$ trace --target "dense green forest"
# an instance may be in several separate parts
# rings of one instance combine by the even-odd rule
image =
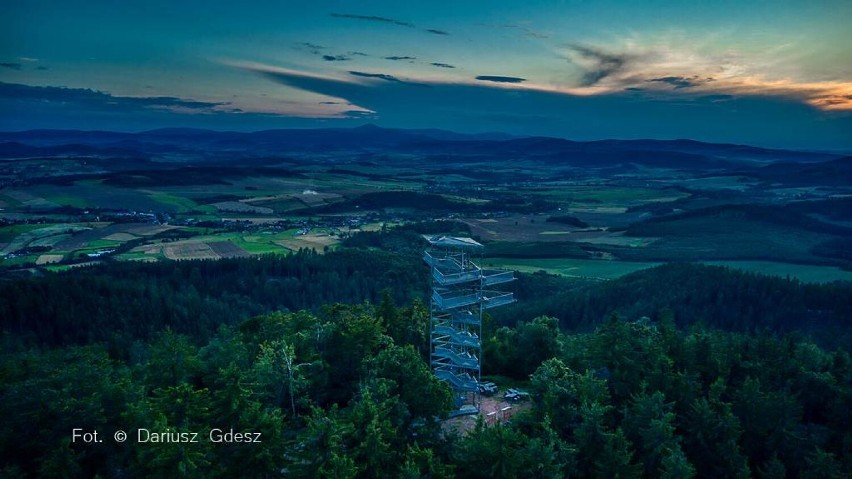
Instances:
[[[489,340],[485,353],[490,372],[528,378],[534,406],[506,426],[479,426],[467,436],[443,435],[437,420],[452,403],[448,388],[432,375],[424,359],[428,314],[422,303],[396,308],[387,296],[377,307],[332,305],[318,311],[261,315],[221,330],[201,346],[169,329],[134,347],[128,360],[115,359],[101,344],[4,353],[2,359],[2,409],[9,412],[0,431],[5,477],[351,477],[843,477],[851,471],[852,419],[848,411],[852,392],[852,362],[847,351],[827,352],[805,340],[707,330],[677,331],[670,313],[663,313],[659,322],[623,320],[614,315],[592,333],[567,335],[560,333],[555,318],[541,317],[513,328],[499,328]],[[203,431],[213,428],[260,433],[261,443],[133,443],[71,443],[72,428],[99,430]]]
[[[322,305],[336,303],[378,303],[385,290],[397,304],[408,304],[415,299],[426,301],[429,284],[428,272],[411,244],[391,235],[381,243],[391,246],[399,241],[400,252],[349,248],[323,255],[307,250],[288,256],[142,264],[119,262],[72,272],[0,281],[0,322],[9,347],[106,343],[112,355],[120,356],[136,341],[145,341],[166,327],[201,341],[211,338],[221,324],[232,325],[255,315],[277,311],[318,310]],[[556,317],[563,331],[590,332],[614,311],[631,318],[656,317],[661,310],[671,309],[680,328],[699,323],[712,328],[745,332],[766,331],[773,334],[804,332],[825,348],[852,348],[852,286],[843,283],[809,284],[717,267],[683,263],[665,265],[604,282],[584,282],[546,274],[520,274],[514,287],[518,304],[493,311],[493,326],[509,326],[544,315]]]
[[[107,341],[124,350],[135,340],[145,340],[166,327],[202,340],[210,337],[221,324],[234,324],[251,316],[266,312],[311,309],[329,303],[346,303],[377,302],[383,289],[390,289],[399,303],[425,295],[428,272],[417,259],[376,251],[345,250],[324,255],[306,250],[293,255],[206,261],[190,261],[144,264],[119,262],[74,272],[0,282],[0,315],[3,329],[21,337],[25,342],[53,346]]]
[[[483,356],[484,371],[496,380],[527,385],[533,406],[502,427],[480,424],[466,436],[444,432],[440,421],[452,404],[449,390],[428,368],[428,272],[413,245],[424,226],[352,237],[347,248],[322,255],[306,251],[284,257],[135,264],[118,263],[64,273],[0,280],[0,407],[7,414],[0,429],[0,477],[247,477],[412,478],[593,477],[742,478],[849,477],[852,471],[852,360],[849,355],[852,284],[815,285],[691,264],[670,264],[607,282],[581,282],[544,274],[521,275],[513,287],[519,302],[487,317]],[[197,443],[136,442],[139,427],[158,432],[200,432]],[[261,434],[262,442],[223,444],[207,440],[211,428]],[[101,432],[103,443],[71,442],[74,427]],[[132,433],[129,441],[118,445],[111,437],[118,428]]]
[[[697,323],[716,329],[745,332],[767,332],[771,334],[799,333],[806,334],[823,346],[831,348],[840,347],[849,350],[852,346],[852,285],[845,283],[814,284],[723,268],[685,263],[673,263],[627,275],[616,280],[560,289],[554,294],[538,295],[539,290],[552,291],[556,285],[547,286],[547,275],[522,275],[517,287],[527,301],[495,312],[495,317],[501,324],[513,324],[513,318],[527,319],[545,314],[559,318],[561,329],[570,331],[589,330],[600,324],[612,312],[618,312],[626,317],[639,318],[646,316],[657,319],[660,311],[671,309],[679,328],[685,328]]]

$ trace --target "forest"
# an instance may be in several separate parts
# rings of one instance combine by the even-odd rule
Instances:
[[[808,284],[695,264],[669,264],[606,282],[584,282],[541,273],[521,275],[514,289],[520,303],[486,318],[483,373],[497,381],[526,385],[533,406],[502,425],[479,424],[466,435],[444,429],[441,420],[451,408],[451,392],[428,367],[428,271],[420,262],[415,237],[436,227],[426,224],[354,236],[343,249],[322,254],[305,250],[293,255],[206,261],[108,264],[76,271],[0,281],[0,316],[3,330],[0,407],[10,412],[0,430],[3,477],[332,477],[336,478],[657,477],[847,477],[852,469],[852,362],[849,355],[852,288],[848,283]],[[72,429],[200,433],[197,443],[127,442],[82,443],[72,438]],[[258,433],[263,442],[223,444],[205,438],[210,429]]]

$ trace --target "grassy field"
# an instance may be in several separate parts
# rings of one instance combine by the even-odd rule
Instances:
[[[86,231],[91,229],[88,225],[76,224],[37,224],[35,225],[19,225],[3,228],[0,232],[0,237],[7,241],[0,241],[0,243],[6,243],[0,250],[0,254],[7,254],[29,246],[52,246],[66,240],[71,237],[70,233],[75,232]]]
[[[52,247],[59,243],[68,239],[71,237],[71,234],[56,234],[58,235],[53,235],[39,238],[34,240],[29,243],[29,246],[34,247]]]
[[[474,235],[478,236],[485,240],[516,241],[565,241],[571,239],[572,233],[583,229],[561,224],[546,221],[549,215],[534,215],[512,214],[504,217],[483,219],[479,218],[465,218],[461,220],[469,225]]]
[[[49,197],[47,199],[52,202],[59,205],[80,208],[85,208],[89,206],[88,202],[83,198],[79,196],[71,195],[58,195]]]
[[[164,205],[172,207],[176,213],[183,213],[191,211],[199,211],[205,213],[212,214],[217,211],[216,207],[212,205],[199,205],[192,200],[186,197],[174,195],[163,191],[147,191],[152,199]]]
[[[182,240],[169,242],[157,242],[141,245],[117,256],[118,260],[150,261],[164,259],[178,260],[185,259],[216,259],[223,257],[269,254],[287,254],[305,247],[322,253],[326,247],[335,247],[339,242],[339,238],[326,230],[318,229],[302,235],[296,235],[296,229],[277,232],[254,232],[250,233],[228,232],[205,234]]]
[[[633,272],[659,265],[661,263],[574,259],[528,259],[506,258],[487,258],[482,264],[529,273],[542,270],[549,273],[572,277],[603,279],[614,279]],[[804,282],[822,283],[840,280],[845,281],[852,281],[852,271],[846,271],[837,267],[795,264],[766,261],[702,261],[703,264],[722,266],[765,275],[794,278]]]
[[[119,260],[134,261],[157,261],[163,259],[163,255],[156,253],[148,253],[141,251],[141,247],[128,252],[117,255],[115,258]]]
[[[651,202],[673,201],[689,195],[680,191],[655,188],[612,186],[604,184],[594,184],[590,185],[554,185],[533,193],[551,200],[563,203],[571,203],[604,204],[611,206],[630,206],[642,203]]]
[[[487,258],[482,264],[529,273],[543,270],[549,273],[572,277],[576,277],[600,279],[614,279],[633,272],[659,265],[661,263],[643,262],[634,262],[599,260],[573,259],[528,259],[506,258]]]
[[[63,205],[81,208],[94,208],[98,207],[111,208],[118,208],[137,211],[162,210],[163,204],[150,197],[147,193],[136,189],[111,186],[95,180],[80,180],[71,185],[62,186],[47,184],[38,185],[22,190],[15,190],[16,194],[30,193],[39,197],[48,204],[59,206]]]
[[[44,224],[18,224],[10,226],[0,227],[0,243],[6,243],[10,242],[21,234],[27,233],[40,228],[48,226]]]
[[[36,261],[36,265],[42,265],[54,263],[62,261],[64,259],[64,255],[58,254],[46,254],[38,257]]]

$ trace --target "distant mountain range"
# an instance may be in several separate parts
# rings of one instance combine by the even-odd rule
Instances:
[[[119,148],[143,148],[155,145],[188,148],[210,148],[218,150],[286,151],[373,148],[387,148],[415,143],[439,141],[453,142],[458,141],[503,141],[514,137],[499,133],[468,135],[437,129],[419,130],[388,129],[367,125],[355,128],[339,129],[281,129],[252,132],[225,132],[200,129],[178,128],[160,129],[134,133],[102,131],[60,130],[31,130],[19,132],[0,132],[0,143],[18,143],[30,146],[74,146],[78,145]]]
[[[162,129],[133,133],[67,130],[34,130],[18,132],[0,132],[0,158],[11,159],[65,156],[140,157],[154,158],[167,154],[195,154],[228,158],[349,152],[354,153],[395,153],[414,155],[439,162],[449,159],[479,162],[528,160],[566,167],[602,168],[636,166],[699,170],[729,170],[743,169],[750,174],[771,180],[779,175],[800,174],[823,182],[827,178],[834,184],[847,177],[849,158],[832,153],[767,149],[740,145],[706,143],[689,140],[611,140],[580,142],[548,137],[517,137],[496,133],[469,135],[434,129],[418,130],[390,129],[368,125],[349,129],[283,129],[252,132],[226,132],[198,129]],[[826,162],[827,172],[818,165]]]

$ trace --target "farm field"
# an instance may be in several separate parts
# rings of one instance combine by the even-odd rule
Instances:
[[[557,258],[549,259],[488,258],[482,261],[485,266],[492,266],[505,269],[510,269],[526,273],[533,273],[539,271],[543,271],[568,277],[572,277],[609,280],[617,278],[633,272],[653,267],[661,264],[650,262],[634,262],[602,260],[566,259]]]
[[[137,260],[150,261],[163,259],[176,260],[215,259],[239,257],[264,254],[286,254],[304,248],[322,253],[326,247],[333,247],[339,243],[339,238],[328,231],[316,231],[298,234],[296,229],[279,232],[263,231],[250,233],[226,232],[211,234],[202,234],[184,240],[165,242],[153,242],[135,247],[129,251],[119,254],[115,257],[120,260]]]
[[[580,185],[572,184],[545,184],[539,189],[533,190],[531,193],[566,204],[597,205],[606,205],[610,207],[626,207],[649,202],[668,202],[687,197],[686,193],[666,188],[631,187],[615,186],[603,182],[599,184]]]
[[[700,148],[687,154],[698,163],[678,164],[646,152],[593,161],[579,153],[515,150],[504,152],[501,143],[447,144],[432,152],[433,145],[365,148],[353,150],[319,147],[305,151],[234,155],[163,144],[161,149],[130,160],[115,158],[62,158],[9,160],[5,178],[16,180],[0,185],[0,269],[59,269],[72,264],[103,260],[153,261],[226,258],[266,254],[285,254],[306,248],[320,253],[339,248],[345,236],[388,230],[392,225],[441,221],[457,221],[468,234],[484,243],[489,261],[521,271],[544,270],[567,276],[609,279],[658,264],[675,261],[708,262],[810,281],[849,279],[852,253],[846,245],[852,231],[848,189],[834,179],[838,170],[830,168],[831,185],[801,184],[797,175],[771,177],[748,155],[738,164],[736,148],[724,155],[724,165]]]
[[[481,262],[486,265],[529,273],[540,271],[570,277],[594,279],[615,279],[631,273],[656,266],[662,263],[648,262],[633,262],[613,260],[547,259],[487,258]],[[700,261],[706,265],[723,266],[748,272],[772,276],[794,278],[804,282],[817,283],[825,283],[835,281],[852,281],[852,271],[847,271],[831,266],[806,265],[765,261]]]
[[[484,240],[521,241],[556,241],[565,240],[564,236],[569,235],[580,228],[546,222],[547,216],[527,215],[510,215],[505,217],[495,218],[465,218],[461,220],[469,225],[473,234],[478,236]]]

